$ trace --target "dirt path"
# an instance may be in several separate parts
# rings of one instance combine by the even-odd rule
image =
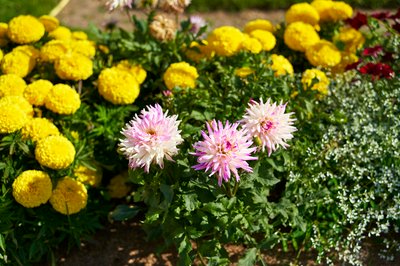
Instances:
[[[64,25],[74,28],[86,28],[91,23],[99,27],[103,26],[110,21],[118,21],[119,25],[125,28],[129,28],[129,22],[127,14],[119,10],[116,10],[110,13],[105,8],[105,0],[71,0],[67,5],[57,16]],[[282,10],[267,11],[255,10],[247,10],[236,13],[229,13],[221,11],[217,11],[204,13],[192,13],[195,14],[200,15],[209,22],[212,28],[227,25],[233,26],[241,28],[249,21],[257,18],[267,19],[274,23],[282,22],[284,18],[284,11]],[[143,13],[137,11],[131,12],[141,18],[145,17]]]

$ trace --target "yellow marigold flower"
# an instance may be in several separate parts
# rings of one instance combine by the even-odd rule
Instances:
[[[284,57],[285,56],[274,54],[272,54],[271,57],[272,63],[270,67],[274,71],[274,75],[276,76],[287,75],[287,74],[292,75],[294,72],[293,67],[289,60]]]
[[[77,180],[84,184],[96,187],[100,184],[102,177],[102,173],[100,169],[96,169],[94,170],[82,165],[79,165],[74,171],[74,175],[76,176]]]
[[[127,183],[128,181],[128,172],[125,172],[120,174],[113,177],[110,181],[109,185],[107,186],[108,192],[111,198],[122,198],[126,196],[127,196],[131,189],[131,186]]]
[[[263,30],[254,30],[250,32],[250,36],[257,39],[261,44],[264,51],[269,51],[273,49],[275,47],[276,43],[276,39],[274,35],[271,32]]]
[[[316,90],[320,93],[324,95],[328,95],[329,80],[323,71],[316,69],[308,69],[302,74],[302,78],[301,81],[305,90],[311,88],[312,90]]]
[[[19,50],[14,50],[9,53],[5,55],[1,63],[1,69],[4,74],[13,74],[18,75],[18,76],[23,78],[30,74],[31,72],[34,68],[36,64],[36,60],[35,59],[24,52]]]
[[[196,84],[196,80],[198,77],[197,69],[185,62],[177,62],[179,63],[174,63],[169,66],[163,75],[163,79],[166,86],[170,90],[175,87],[188,88],[195,88]]]
[[[72,80],[76,81],[81,80],[85,80],[90,77],[93,73],[93,64],[92,60],[85,56],[79,53],[74,52],[72,53],[68,53],[62,56],[56,60],[54,65],[55,71],[58,77],[65,80]]]
[[[208,45],[208,42],[205,40],[203,40],[199,43],[195,41],[191,42],[191,43],[189,47],[185,52],[186,56],[191,60],[197,62],[201,60],[202,59],[208,58],[212,58],[215,54],[212,50]]]
[[[307,59],[313,66],[317,66],[321,67],[330,68],[340,63],[341,58],[341,54],[334,44],[330,42],[325,40],[321,40],[313,45],[309,46],[306,50],[305,54]]]
[[[319,18],[319,14],[317,11],[313,6],[308,3],[302,2],[304,3],[300,3],[294,4],[287,10],[285,17],[287,25],[288,24],[298,21],[303,21],[301,22],[307,23],[314,26],[318,25],[320,17]]]
[[[39,17],[39,21],[44,25],[45,29],[46,32],[50,32],[54,30],[58,27],[59,27],[60,23],[58,19],[56,17],[47,15],[41,15],[43,16]]]
[[[37,117],[28,121],[22,129],[21,132],[24,139],[30,139],[35,142],[36,142],[48,136],[55,135],[59,135],[60,133],[57,127],[49,120],[45,118],[41,118]]]
[[[55,113],[65,115],[70,115],[74,113],[79,109],[81,102],[79,94],[71,87],[66,84],[55,84],[50,90],[44,102],[45,107]]]
[[[150,35],[153,37],[157,40],[164,42],[170,41],[174,39],[176,34],[177,28],[175,21],[161,14],[157,14],[159,15],[154,16],[153,20],[150,24],[149,28],[150,32]]]
[[[251,32],[254,30],[265,30],[271,32],[271,33],[275,31],[273,24],[268,20],[262,19],[258,19],[247,22],[247,23],[244,27],[244,32],[249,34]]]
[[[257,54],[261,52],[263,48],[263,47],[260,41],[256,38],[252,37],[247,34],[244,34],[244,38],[241,47],[242,50],[249,51],[254,54]]]
[[[72,38],[72,34],[71,30],[66,27],[62,26],[59,26],[48,34],[49,37],[53,39],[60,40],[69,40]]]
[[[51,40],[43,45],[40,50],[40,59],[45,62],[53,62],[55,61],[66,54],[67,52],[71,50],[71,46],[69,41],[61,40]]]
[[[335,36],[334,37],[334,42],[340,42],[344,44],[345,45],[344,49],[348,52],[354,53],[358,50],[363,47],[365,40],[363,34],[359,31],[351,27],[343,27],[341,28],[340,28],[339,32],[340,33]]]
[[[88,35],[85,32],[81,31],[75,31],[73,32],[72,33],[72,38],[76,40],[86,40],[88,39]]]
[[[319,36],[312,25],[299,21],[298,22],[294,22],[287,26],[284,33],[284,42],[290,49],[303,52],[305,51],[307,47],[316,43],[320,40]]]
[[[4,103],[0,105],[0,134],[5,134],[12,133],[16,131],[21,129],[28,121],[28,117],[26,113],[15,103]]]
[[[8,30],[8,24],[6,23],[0,22],[0,47],[5,47],[8,43],[8,36],[7,38]]]
[[[35,60],[37,60],[38,59],[40,55],[40,51],[33,46],[31,45],[20,45],[16,47],[11,51],[20,51],[25,53],[31,57]]]
[[[333,67],[331,70],[332,73],[337,74],[345,72],[347,66],[351,64],[356,63],[358,60],[358,58],[356,54],[349,52],[344,51],[342,52],[341,53],[341,59],[340,63]]]
[[[70,166],[74,160],[76,151],[73,145],[66,137],[59,135],[51,135],[39,140],[38,139],[35,149],[35,157],[38,162],[42,165],[52,169],[57,170],[64,169]]]
[[[333,5],[331,10],[330,13],[330,17],[331,17],[333,21],[345,20],[352,17],[353,13],[353,10],[351,6],[344,2],[340,1],[333,1]]]
[[[71,131],[70,133],[72,138],[75,140],[79,140],[79,132],[75,131]]]
[[[139,84],[139,85],[143,83],[146,78],[147,74],[147,72],[139,65],[133,65],[127,60],[122,60],[124,61],[120,61],[116,66],[116,67],[127,71],[134,76]]]
[[[0,76],[0,98],[5,96],[14,95],[23,95],[23,92],[26,86],[26,82],[20,77],[14,74],[6,74]]]
[[[86,187],[80,182],[76,180],[69,177],[65,177],[58,181],[55,189],[53,191],[49,201],[53,208],[58,212],[62,214],[69,215],[77,213],[87,206],[87,202],[88,196]]]
[[[244,34],[238,29],[234,27],[230,26],[223,26],[213,30],[209,35],[207,39],[208,45],[217,55],[222,56],[231,56],[237,53],[240,49],[244,38]]]
[[[9,22],[8,27],[8,32],[7,34],[9,39],[13,42],[19,44],[23,44],[32,43],[40,40],[43,36],[45,32],[45,29],[42,23],[36,18],[30,15],[22,15],[15,17]]]
[[[134,102],[139,95],[140,90],[138,81],[134,76],[125,70],[115,67],[110,67],[102,70],[98,78],[98,90],[100,95],[105,99],[110,102],[114,104],[130,104]]]
[[[87,40],[72,40],[71,43],[71,47],[73,52],[76,52],[81,54],[84,55],[89,58],[93,58],[95,56],[96,50],[96,46],[95,42]]]
[[[251,74],[253,74],[255,71],[252,69],[248,67],[242,67],[235,70],[235,75],[241,78],[244,78]]]
[[[32,105],[22,96],[18,95],[11,95],[0,98],[0,104],[16,104],[27,116],[28,117],[33,117],[34,112],[33,109]]]
[[[40,106],[44,105],[45,99],[53,86],[53,85],[50,81],[41,79],[33,82],[27,85],[23,93],[23,96],[27,99],[29,103],[33,105]]]
[[[21,173],[14,181],[12,185],[13,190],[12,192],[13,196],[18,203],[27,208],[31,208],[41,206],[39,205],[44,204],[48,201],[52,194],[52,183],[50,178],[48,174],[42,171],[36,170],[28,170]]]
[[[351,17],[353,13],[353,11],[350,5],[349,5],[344,2],[338,1],[316,0],[311,3],[312,6],[316,9],[320,16],[320,20],[323,21],[334,21],[343,20],[347,19]]]

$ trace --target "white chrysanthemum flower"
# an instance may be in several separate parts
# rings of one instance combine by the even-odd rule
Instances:
[[[267,148],[269,157],[280,145],[284,148],[290,146],[285,142],[293,137],[292,132],[297,130],[292,124],[297,119],[289,117],[294,113],[285,113],[286,105],[281,102],[278,106],[276,103],[271,103],[269,98],[264,104],[262,98],[259,102],[251,100],[243,118],[239,121],[247,131],[254,137],[260,140],[263,152]]]
[[[162,169],[164,165],[164,158],[173,162],[172,156],[178,153],[177,145],[183,142],[183,140],[178,129],[180,121],[178,121],[176,115],[171,116],[167,116],[167,112],[163,113],[161,106],[157,104],[154,106],[147,106],[147,110],[142,110],[139,116],[137,114],[126,126],[121,132],[126,138],[121,139],[120,148],[123,153],[129,161],[129,166],[131,169],[141,167],[148,173],[151,164],[154,163],[158,164]]]
[[[132,8],[132,1],[134,0],[110,0],[106,2],[106,5],[109,11],[113,11],[115,9],[119,7],[123,8],[127,7],[128,8]]]

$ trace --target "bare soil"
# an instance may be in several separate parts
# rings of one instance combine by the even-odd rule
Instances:
[[[175,265],[177,261],[177,252],[173,249],[156,255],[156,249],[162,240],[154,242],[146,241],[146,234],[141,228],[139,220],[125,223],[108,223],[90,239],[82,242],[81,247],[73,250],[69,253],[62,249],[58,250],[56,265],[63,266],[118,266],[141,265],[149,266],[154,265]],[[119,26],[127,29],[131,27],[127,14],[117,10],[111,13],[106,10],[104,6],[105,0],[70,0],[66,7],[57,15],[62,24],[72,28],[83,29],[93,24],[100,28],[104,27],[108,22],[117,21]],[[249,21],[255,19],[267,19],[274,23],[278,23],[284,20],[284,10],[247,10],[236,13],[231,13],[219,11],[204,13],[195,13],[206,19],[212,28],[227,25],[242,28]],[[296,264],[297,251],[282,252],[281,248],[277,247],[263,254],[266,264],[279,266]],[[378,252],[379,248],[376,243],[371,242],[364,247],[362,254],[366,265],[373,266],[377,265],[386,266],[393,266],[400,265],[400,253],[395,257],[394,261],[390,262],[380,259]],[[315,252],[301,253],[297,261],[298,265],[305,265],[310,266],[317,265]],[[226,247],[235,266],[238,258],[245,253],[245,247],[240,245],[231,245]],[[138,12],[132,12],[140,18],[144,18],[145,14]]]

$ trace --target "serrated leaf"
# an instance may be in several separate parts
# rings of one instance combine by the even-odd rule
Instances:
[[[257,255],[257,248],[252,248],[247,251],[245,256],[239,260],[238,265],[241,266],[251,266],[255,265],[255,263]]]
[[[173,188],[170,186],[165,184],[161,184],[160,186],[160,190],[163,194],[167,203],[170,204],[172,202],[173,196],[174,195]]]

